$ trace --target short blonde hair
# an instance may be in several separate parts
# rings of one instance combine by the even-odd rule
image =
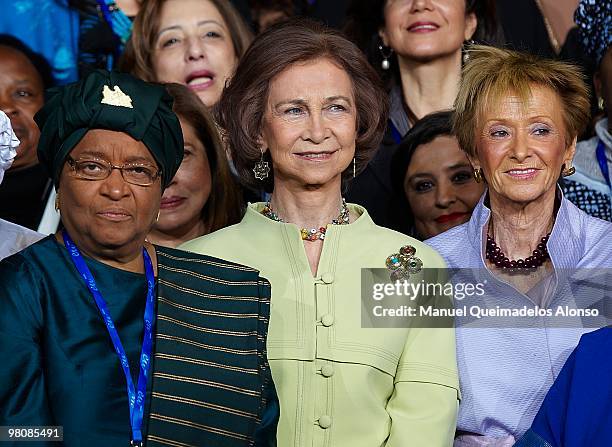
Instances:
[[[476,156],[476,135],[481,124],[481,120],[488,108],[497,103],[506,95],[511,94],[517,95],[526,105],[533,86],[547,87],[557,94],[563,106],[562,112],[566,133],[566,144],[568,145],[585,130],[590,118],[589,92],[579,68],[568,63],[540,58],[529,54],[486,46],[478,45],[469,50],[469,60],[464,66],[460,88],[455,103],[455,113],[453,121],[453,132],[457,137],[461,148],[470,156]]]

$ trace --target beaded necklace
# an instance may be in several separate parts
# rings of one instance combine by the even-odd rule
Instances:
[[[486,250],[486,258],[493,263],[499,268],[504,269],[527,269],[538,268],[549,258],[549,254],[546,245],[550,236],[550,232],[544,237],[542,237],[536,248],[529,257],[525,259],[511,260],[503,253],[491,236],[487,235]]]
[[[308,229],[304,228],[299,229],[302,240],[310,241],[312,242],[318,240],[324,240],[326,231],[329,225],[345,225],[349,224],[349,210],[343,197],[342,199],[342,203],[340,212],[337,218],[333,219],[330,224],[325,225],[324,227]],[[272,209],[270,202],[268,201],[260,213],[272,220],[283,223],[285,223]]]

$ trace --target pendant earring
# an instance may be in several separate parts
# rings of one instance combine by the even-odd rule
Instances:
[[[59,206],[60,208],[59,199],[59,194],[58,192],[55,198],[55,209],[58,213],[59,211]]]
[[[563,163],[561,175],[564,177],[567,177],[572,175],[576,172],[575,167],[571,166],[570,167],[566,169],[565,166]]]
[[[597,104],[598,106],[598,110],[602,112],[605,111],[605,106],[603,97],[598,97]]]
[[[269,163],[264,160],[264,152],[265,151],[261,150],[261,159],[255,165],[253,169],[254,175],[256,179],[264,181],[268,177],[270,170]]]
[[[160,215],[161,210],[158,210],[157,216],[155,222],[156,223],[159,221]]]
[[[353,159],[353,178],[357,177],[356,176],[356,165],[355,156]]]
[[[466,64],[469,60],[470,59],[469,52],[471,48],[475,43],[475,41],[471,39],[469,40],[464,42],[462,46],[462,60],[463,64]]]
[[[390,69],[390,62],[389,60],[393,53],[393,49],[389,47],[385,47],[383,44],[379,45],[379,49],[383,58],[381,65],[382,70],[386,71]]]
[[[477,183],[482,183],[484,179],[482,168],[478,168],[473,170],[473,174],[474,178]]]

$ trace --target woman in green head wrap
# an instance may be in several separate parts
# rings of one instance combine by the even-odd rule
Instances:
[[[161,195],[180,165],[184,148],[179,122],[172,110],[172,100],[163,86],[145,83],[129,75],[98,70],[77,83],[51,90],[45,107],[34,117],[41,130],[39,158],[55,182],[64,229],[0,263],[0,363],[0,426],[62,426],[64,431],[47,431],[45,441],[63,436],[64,445],[168,445],[249,446],[259,430],[267,392],[272,392],[264,347],[269,311],[270,284],[253,269],[217,259],[151,245],[145,239],[158,215]]]

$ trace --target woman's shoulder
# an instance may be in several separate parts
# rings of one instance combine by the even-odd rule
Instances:
[[[563,200],[567,213],[562,214],[558,214],[558,218],[569,220],[563,223],[572,226],[575,235],[583,238],[589,243],[608,243],[612,242],[612,222],[607,221],[590,215],[579,208],[564,196]]]
[[[218,247],[225,248],[239,247],[243,240],[248,237],[248,229],[244,221],[218,230],[191,240],[179,246],[179,249],[185,250],[198,253],[203,253],[207,250]]]
[[[38,265],[48,265],[54,262],[56,243],[53,235],[45,237],[41,235],[38,241],[30,241],[28,246],[17,252],[5,258],[0,261],[0,274],[3,275],[5,271],[21,271],[28,268],[34,268]],[[31,232],[37,235],[39,233]]]
[[[598,357],[602,358],[604,357],[612,359],[612,330],[612,326],[608,326],[582,335],[576,351],[583,352],[596,353]],[[612,366],[612,361],[611,359],[610,365]]]
[[[460,249],[463,253],[471,245],[468,239],[468,223],[466,223],[454,227],[446,231],[424,241],[424,243],[443,254],[455,252]]]
[[[368,236],[359,239],[358,243],[362,244],[374,253],[377,252],[384,252],[388,255],[398,251],[403,247],[407,245],[414,247],[416,250],[416,255],[431,266],[444,267],[446,265],[441,255],[436,249],[421,241],[402,233],[374,224],[372,231]]]

